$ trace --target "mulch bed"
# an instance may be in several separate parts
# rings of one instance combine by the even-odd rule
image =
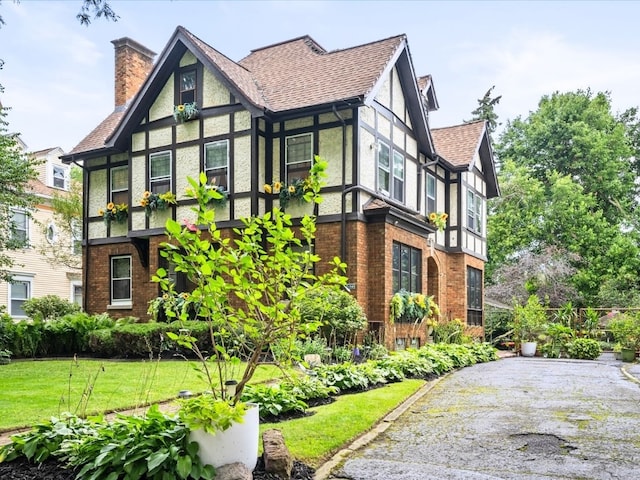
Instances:
[[[59,463],[53,460],[48,460],[40,464],[29,463],[25,458],[20,458],[10,462],[0,463],[0,479],[5,480],[75,480],[77,471],[66,469]],[[313,480],[315,472],[314,469],[301,462],[295,461],[293,467],[291,476],[292,480]],[[260,457],[253,473],[253,480],[281,480],[278,476],[268,473],[264,469],[264,462]]]

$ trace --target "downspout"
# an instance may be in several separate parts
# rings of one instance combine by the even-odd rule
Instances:
[[[346,123],[342,116],[338,112],[334,103],[332,109],[334,114],[342,124],[342,180],[341,211],[341,252],[340,257],[343,262],[346,262],[346,241],[347,243],[346,234]]]

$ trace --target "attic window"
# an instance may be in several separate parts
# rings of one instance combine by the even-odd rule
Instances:
[[[53,187],[61,189],[66,189],[67,169],[62,166],[57,165],[53,165]]]
[[[180,73],[180,104],[192,103],[196,101],[196,69],[185,71]]]

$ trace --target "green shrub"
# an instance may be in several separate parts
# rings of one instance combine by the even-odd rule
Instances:
[[[8,314],[4,313],[0,313],[0,349],[10,349],[14,348],[14,344],[16,332],[16,325],[12,318]]]
[[[253,385],[249,384],[244,388],[241,399],[244,402],[250,402],[259,404],[259,413],[261,420],[265,421],[289,412],[305,412],[308,407],[306,403],[301,399],[297,397],[293,391],[278,385],[267,385],[263,384]]]
[[[429,359],[419,356],[417,352],[413,351],[401,351],[394,352],[383,359],[376,361],[378,365],[391,371],[396,370],[400,371],[403,377],[416,378],[424,378],[428,377],[434,373],[433,365]]]
[[[317,374],[318,379],[328,386],[338,388],[340,392],[366,390],[370,385],[369,378],[365,372],[356,365],[349,362],[330,365],[319,365],[313,369]]]
[[[472,365],[477,363],[477,359],[470,349],[466,345],[452,344],[446,344],[442,343],[433,345],[434,349],[443,353],[451,360],[455,368],[460,368]]]
[[[433,339],[435,343],[460,344],[464,342],[464,325],[461,320],[457,319],[448,320],[437,322],[433,328]]]
[[[81,311],[78,305],[63,299],[55,295],[47,295],[42,297],[32,298],[24,302],[23,307],[24,312],[34,321],[46,321],[62,317],[67,314]]]
[[[41,348],[43,333],[43,322],[22,320],[15,325],[15,334],[12,351],[14,352],[14,356],[21,358],[35,357],[41,353]]]
[[[114,339],[112,333],[112,328],[104,328],[100,329],[94,330],[89,333],[88,348],[93,355],[98,357],[109,358],[117,356],[117,352]]]
[[[366,344],[361,350],[365,358],[373,360],[381,359],[387,356],[389,352],[385,346],[379,343],[373,343],[369,344]]]
[[[367,319],[363,309],[352,295],[343,290],[324,288],[309,292],[299,302],[302,319],[307,322],[322,321],[320,332],[330,346],[353,344],[357,333],[365,328],[367,324]]]
[[[435,348],[434,344],[428,344],[418,349],[417,353],[420,357],[428,359],[432,364],[435,374],[441,375],[454,369],[455,367],[454,363],[447,354]]]
[[[596,359],[602,354],[602,349],[599,342],[596,340],[588,338],[577,338],[568,344],[568,351],[570,358],[592,360]]]
[[[0,461],[10,461],[24,456],[36,464],[54,456],[66,466],[78,468],[77,478],[106,479],[127,478],[144,478],[158,480],[169,478],[213,479],[216,471],[210,466],[203,466],[197,454],[198,444],[189,441],[189,428],[174,416],[163,414],[155,404],[149,409],[144,417],[119,415],[111,423],[104,420],[82,420],[75,416],[54,418],[50,421],[36,426],[32,431],[12,437],[12,443],[0,448]]]
[[[326,385],[315,377],[304,376],[290,381],[281,383],[281,388],[286,389],[296,396],[296,398],[306,401],[320,399],[325,399],[332,395],[338,394],[339,390],[335,387]]]

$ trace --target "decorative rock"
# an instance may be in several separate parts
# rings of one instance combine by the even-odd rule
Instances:
[[[252,480],[253,476],[252,472],[242,463],[238,462],[236,463],[228,464],[223,466],[216,469],[216,480]]]
[[[276,429],[269,429],[264,432],[262,436],[263,442],[263,455],[265,467],[265,471],[276,475],[284,480],[289,480],[291,477],[291,473],[293,465],[293,459],[285,443],[284,438],[280,430]]]

